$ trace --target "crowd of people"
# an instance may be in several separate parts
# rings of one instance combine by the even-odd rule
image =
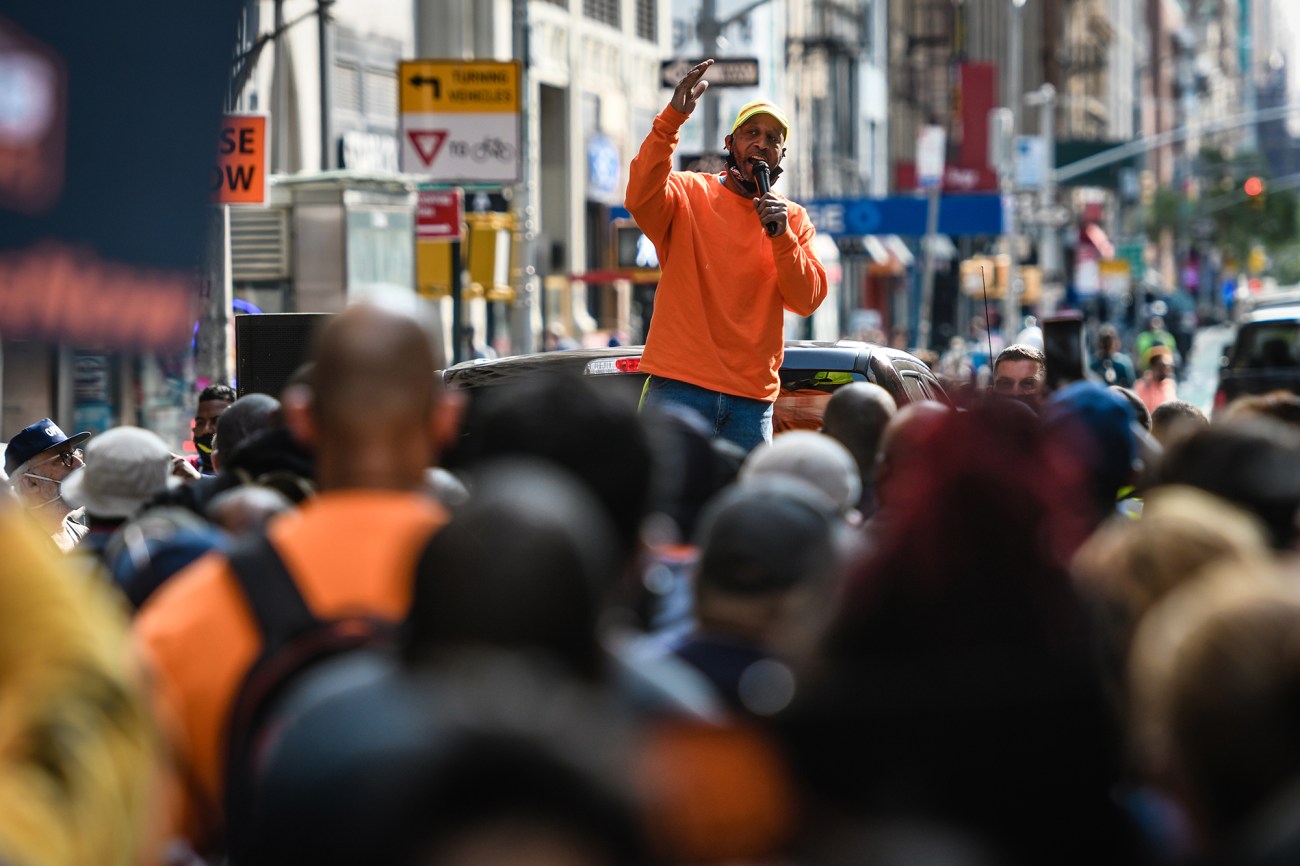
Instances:
[[[1048,393],[1041,352],[1011,345],[996,358],[990,391],[965,406],[897,402],[878,386],[855,382],[831,396],[822,430],[789,431],[745,451],[683,406],[639,408],[587,379],[547,378],[469,393],[440,388],[440,352],[418,310],[385,303],[356,303],[324,326],[312,360],[280,394],[198,401],[210,462],[194,468],[151,432],[130,426],[70,435],[46,418],[9,439],[0,546],[0,864],[382,863],[415,864],[1283,864],[1300,855],[1300,589],[1294,565],[1300,497],[1300,397],[1278,394],[1241,400],[1213,419],[1177,402],[1147,407],[1119,384],[1080,380]]]

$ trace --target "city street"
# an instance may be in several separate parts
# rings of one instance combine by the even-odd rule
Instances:
[[[1201,329],[1197,333],[1187,375],[1179,385],[1179,397],[1197,406],[1209,414],[1212,408],[1214,395],[1218,380],[1218,372],[1223,349],[1231,338],[1232,325],[1212,325]]]

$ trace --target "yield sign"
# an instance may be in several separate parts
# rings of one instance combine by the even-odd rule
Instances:
[[[419,157],[426,167],[431,166],[438,154],[448,135],[446,130],[411,130],[406,133],[413,145]]]

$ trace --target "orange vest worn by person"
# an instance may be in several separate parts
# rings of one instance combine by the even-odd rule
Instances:
[[[752,199],[725,188],[719,175],[671,171],[671,157],[678,140],[678,131],[688,116],[668,106],[658,116],[632,164],[624,203],[642,231],[656,246],[662,271],[640,370],[726,394],[774,402],[779,392],[779,370],[783,356],[783,308],[805,317],[813,313],[828,294],[826,271],[810,247],[815,231],[804,207],[788,202],[788,230],[774,238],[767,237],[754,210]]]
[[[223,556],[205,556],[163,585],[141,610],[134,624],[136,642],[153,670],[160,712],[170,723],[182,801],[174,830],[202,850],[220,829],[228,719],[242,681],[260,653],[260,635],[245,598]],[[393,491],[349,490],[324,493],[271,523],[267,534],[314,614],[323,620],[363,613],[398,623],[409,609],[417,556],[429,538],[446,520],[445,512],[425,495]]]

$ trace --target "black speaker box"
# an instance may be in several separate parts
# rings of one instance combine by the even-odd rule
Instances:
[[[240,314],[235,320],[237,394],[241,396],[251,393],[263,393],[278,398],[284,386],[294,372],[311,357],[313,341],[317,331],[332,314],[326,313]]]

